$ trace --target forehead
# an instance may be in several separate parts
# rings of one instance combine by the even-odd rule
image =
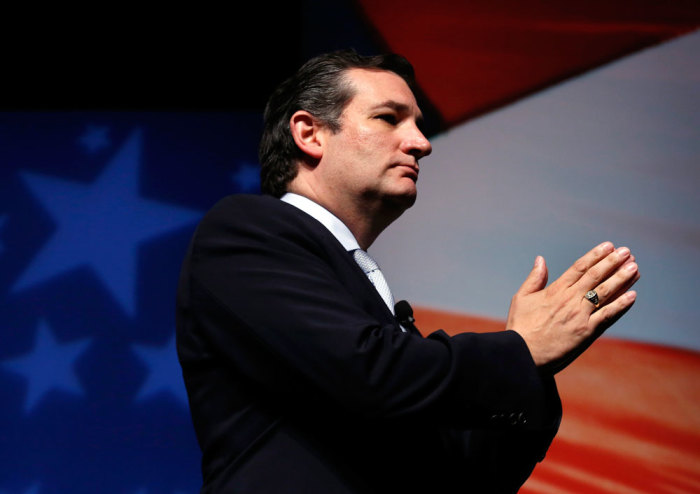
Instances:
[[[354,95],[348,106],[353,106],[360,110],[370,109],[382,105],[404,108],[409,113],[413,114],[417,117],[421,115],[420,111],[413,93],[406,82],[396,73],[384,70],[350,69],[345,76],[354,89]]]

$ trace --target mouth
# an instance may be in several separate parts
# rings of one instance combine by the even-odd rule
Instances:
[[[414,180],[414,182],[417,181],[419,173],[419,167],[414,164],[397,164],[395,166],[403,171],[404,175]]]

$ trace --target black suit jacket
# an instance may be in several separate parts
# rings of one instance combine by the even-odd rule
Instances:
[[[543,457],[558,427],[561,409],[553,377],[540,375],[520,335],[511,331],[487,334],[466,333],[450,337],[440,330],[424,338],[416,332],[404,333],[359,266],[323,225],[295,207],[271,197],[238,195],[224,198],[206,215],[195,234],[181,272],[177,305],[177,343],[195,429],[202,451],[203,493],[271,493],[514,492]]]

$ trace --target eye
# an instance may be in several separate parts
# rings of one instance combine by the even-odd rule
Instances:
[[[395,125],[399,122],[398,121],[397,117],[393,114],[388,113],[386,114],[381,114],[376,116],[375,118],[382,120],[383,120],[391,125]]]

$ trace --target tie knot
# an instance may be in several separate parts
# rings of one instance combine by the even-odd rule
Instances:
[[[379,269],[379,267],[375,260],[365,251],[361,249],[357,249],[353,251],[353,256],[356,262],[366,274]]]

